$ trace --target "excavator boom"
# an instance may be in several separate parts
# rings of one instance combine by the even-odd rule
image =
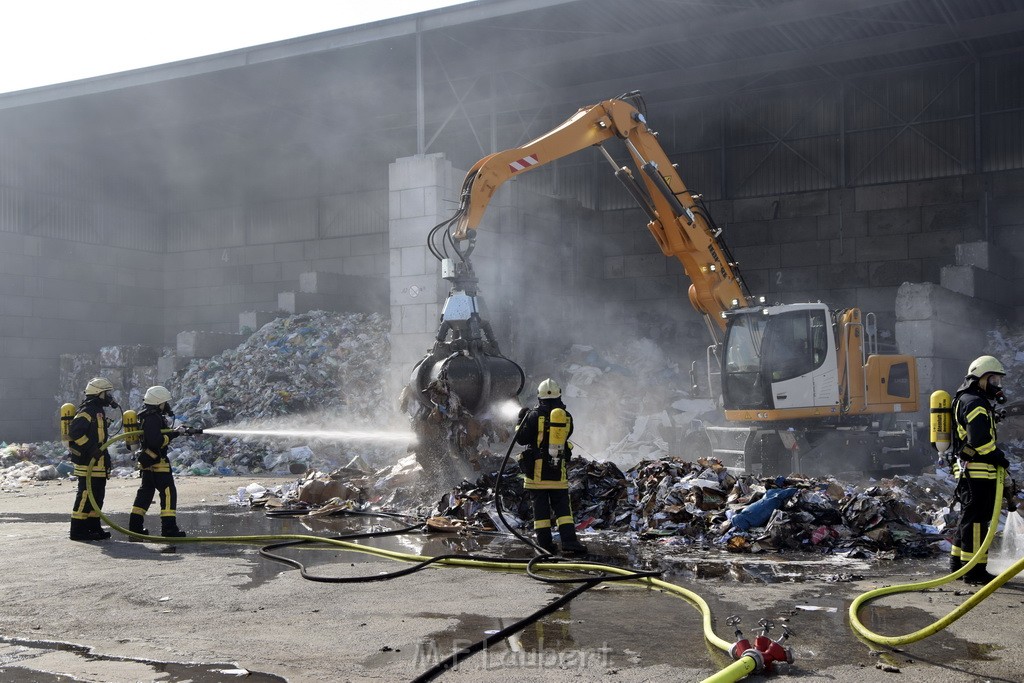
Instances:
[[[478,161],[467,174],[462,191],[460,213],[452,234],[455,240],[467,239],[473,234],[496,190],[512,176],[533,169],[591,146],[597,146],[615,170],[616,175],[649,217],[648,227],[664,254],[679,259],[692,284],[689,293],[691,304],[706,317],[716,339],[726,324],[721,312],[749,304],[749,296],[738,271],[710,218],[697,204],[657,140],[657,134],[649,129],[645,116],[625,98],[614,98],[583,108],[550,132],[520,147],[492,154]],[[603,145],[611,139],[620,139],[631,158],[636,171],[618,164]]]

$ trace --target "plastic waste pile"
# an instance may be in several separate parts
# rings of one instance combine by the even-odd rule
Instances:
[[[60,441],[55,442],[27,443],[8,444],[0,442],[0,490],[9,491],[16,491],[25,485],[35,481],[44,481],[68,476],[72,470],[70,463],[66,462],[66,448]]]
[[[386,395],[385,380],[390,361],[389,321],[379,314],[341,313],[315,311],[270,321],[239,346],[208,359],[196,359],[168,384],[179,421],[194,427],[230,426],[236,428],[323,430],[376,430],[388,427],[380,421],[390,415],[391,398]],[[370,459],[393,456],[395,447],[345,444],[322,439],[264,440],[254,437],[210,437],[172,441],[171,460],[176,470],[199,475],[214,474],[227,475],[265,472],[298,473],[311,469],[331,469],[349,461],[355,453]],[[287,418],[301,414],[301,424]]]

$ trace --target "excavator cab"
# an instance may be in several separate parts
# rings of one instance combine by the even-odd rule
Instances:
[[[750,307],[728,312],[722,372],[722,390],[724,409],[766,411],[770,410],[835,408],[840,402],[835,339],[828,309],[824,304],[793,304],[786,305]]]
[[[833,312],[822,302],[770,306],[755,306],[727,311],[722,362],[722,399],[727,419],[756,422],[863,416],[916,411],[918,390],[914,359],[909,355],[879,354],[872,313],[863,323],[856,308]]]

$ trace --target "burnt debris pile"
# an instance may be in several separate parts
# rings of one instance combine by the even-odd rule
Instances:
[[[714,459],[689,462],[676,458],[643,461],[623,471],[613,463],[574,458],[569,474],[571,495],[580,533],[610,540],[642,540],[667,549],[720,549],[740,553],[799,551],[878,559],[927,556],[948,552],[947,527],[953,521],[949,506],[955,486],[949,470],[941,467],[914,477],[899,476],[855,485],[830,478],[818,479],[799,476],[764,478],[733,474]],[[267,492],[255,504],[308,509],[382,509],[427,517],[434,531],[499,530],[504,526],[496,514],[495,491],[500,492],[506,523],[529,530],[530,505],[515,467],[505,470],[499,486],[497,471],[460,483],[430,505],[423,500],[428,491],[415,476],[418,466],[412,459],[378,471],[311,473],[294,485]],[[345,491],[343,495],[330,497],[331,490]],[[309,495],[314,490],[328,493]]]

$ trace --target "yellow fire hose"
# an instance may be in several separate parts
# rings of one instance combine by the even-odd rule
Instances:
[[[285,540],[298,540],[319,543],[399,561],[419,563],[431,558],[428,557],[376,548],[342,540],[302,534],[280,534],[198,537],[168,537],[139,534],[115,523],[97,505],[91,488],[92,467],[87,469],[87,482],[86,489],[90,502],[103,521],[120,533],[149,542],[174,544],[193,543],[243,543]],[[701,613],[703,633],[707,642],[728,653],[732,645],[714,633],[710,608],[700,596],[690,590],[655,577],[639,577],[634,582],[657,588],[687,600]],[[728,666],[705,680],[704,683],[732,683],[761,668],[761,664],[751,655],[745,654]],[[588,562],[560,563],[534,563],[534,569],[550,571],[577,571],[590,572],[601,571],[612,574],[627,575],[634,573],[626,568]],[[482,569],[523,570],[525,566],[519,563],[487,562],[467,559],[452,558],[441,560],[438,564]],[[101,451],[117,441],[140,435],[142,431],[133,431],[120,434],[110,439],[101,446]]]
[[[987,551],[995,535],[999,521],[1006,470],[998,468],[995,504],[987,533],[980,549],[975,552],[973,558],[957,571],[936,579],[914,583],[900,584],[876,589],[858,596],[852,603],[849,609],[850,623],[856,634],[871,642],[892,647],[912,643],[935,634],[948,626],[968,612],[997,589],[1024,569],[1024,557],[1019,560],[978,591],[971,597],[944,617],[921,629],[912,633],[900,636],[884,636],[871,631],[859,620],[858,613],[861,607],[873,600],[885,595],[923,590],[939,586],[958,579],[972,569]]]

